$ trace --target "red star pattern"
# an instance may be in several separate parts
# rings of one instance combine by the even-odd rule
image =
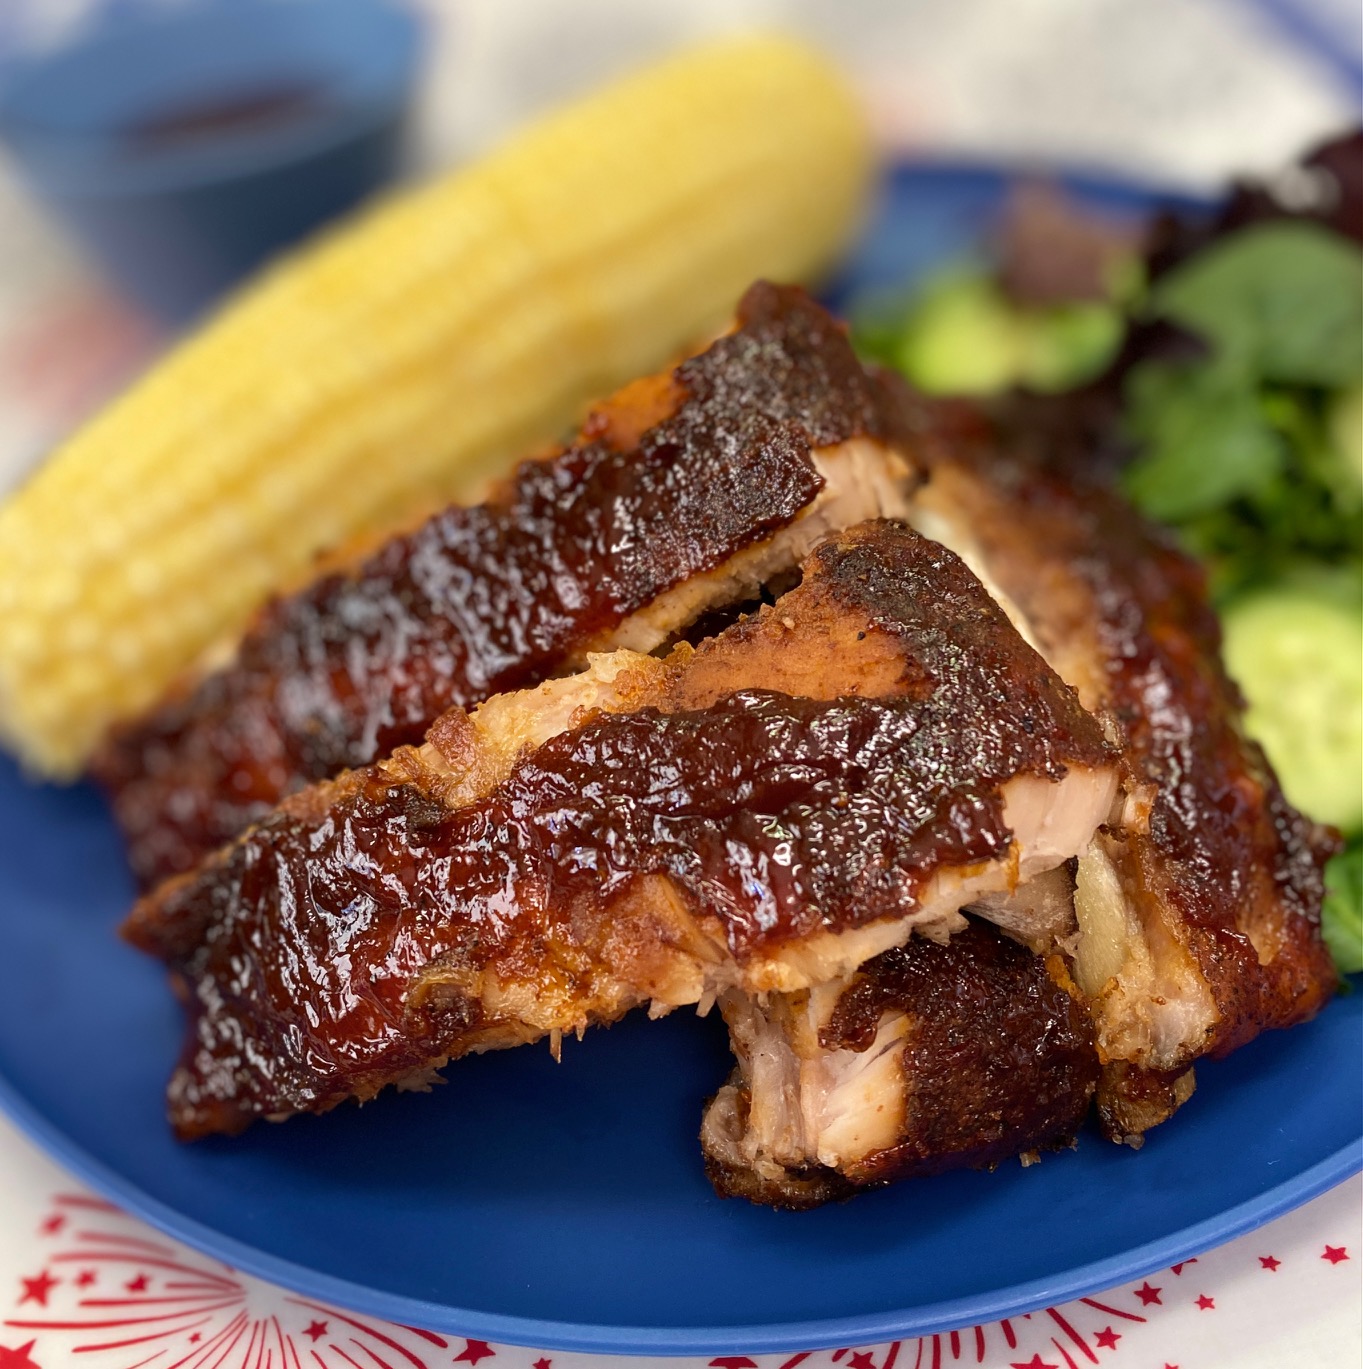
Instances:
[[[165,1280],[175,1276],[161,1274],[159,1265],[155,1276],[137,1270],[136,1263],[129,1267],[131,1260],[143,1261],[149,1257],[132,1252],[118,1256],[126,1263],[108,1268],[93,1263],[106,1257],[106,1251],[66,1251],[64,1243],[73,1240],[78,1248],[86,1233],[82,1228],[79,1232],[70,1223],[85,1220],[48,1208],[49,1215],[28,1229],[38,1237],[62,1237],[54,1249],[51,1245],[45,1248],[45,1259],[63,1269],[63,1276],[55,1276],[46,1267],[36,1276],[22,1278],[16,1304],[49,1308],[51,1291],[64,1284],[81,1290],[96,1286],[104,1288],[119,1287],[134,1295],[161,1294],[165,1287]],[[439,1362],[452,1369],[462,1365],[479,1366],[482,1362],[500,1357],[499,1348],[483,1340],[465,1338],[461,1353],[453,1353],[460,1342],[455,1340],[431,1369],[439,1369]],[[0,1344],[0,1369],[44,1369],[32,1358],[36,1340],[32,1339],[22,1345],[11,1347]],[[1096,1367],[1098,1357],[1088,1349],[1116,1352],[1125,1334],[1114,1331],[1115,1322],[1095,1331],[1089,1331],[1087,1345],[1080,1336],[1080,1344]],[[843,1348],[832,1355],[843,1369],[877,1369],[876,1351]],[[1136,1299],[1141,1306],[1162,1305],[1162,1287],[1153,1285],[1146,1279],[1139,1288],[1128,1285],[1127,1297]],[[302,1330],[293,1330],[292,1335],[301,1339],[306,1336],[315,1345],[329,1335],[329,1320],[314,1319]],[[746,1355],[714,1358],[709,1364],[715,1369],[757,1369],[756,1361]],[[1352,1260],[1348,1247],[1325,1244],[1318,1258],[1334,1266]],[[1010,1369],[1060,1369],[1059,1365],[1045,1360],[1038,1351],[1027,1361],[1010,1361]],[[187,1327],[179,1332],[181,1343],[197,1347],[214,1334],[212,1330],[185,1334]],[[1285,1262],[1273,1255],[1255,1256],[1264,1271],[1277,1272]],[[1216,1310],[1215,1298],[1203,1293],[1189,1301],[1198,1310]],[[554,1360],[548,1354],[542,1354],[528,1365],[528,1369],[555,1369]],[[1179,1277],[1196,1260],[1190,1259],[1171,1265],[1168,1269],[1168,1276]],[[105,1306],[91,1296],[78,1302],[72,1297],[73,1304],[83,1309]],[[990,1328],[976,1328],[979,1355],[984,1353],[984,1336]],[[953,1332],[951,1354],[952,1359],[962,1359],[957,1338]],[[36,1329],[50,1324],[35,1313],[28,1326]],[[1102,1313],[1115,1314],[1119,1309],[1091,1302]],[[1005,1321],[1004,1329],[1012,1346],[1017,1347],[1017,1338],[1009,1331]],[[1067,1364],[1070,1360],[1058,1343],[1052,1343]],[[1179,1369],[1179,1364],[1163,1361],[1161,1369]],[[334,1347],[320,1345],[314,1354],[329,1353]],[[326,1314],[331,1310],[314,1304],[313,1311]],[[448,1344],[432,1336],[427,1336],[441,1346]],[[1146,1319],[1122,1312],[1133,1320],[1142,1321]],[[81,1260],[92,1260],[90,1267],[82,1267]],[[59,1313],[49,1311],[43,1316],[54,1317]],[[11,1325],[24,1326],[24,1321],[16,1321]],[[126,1281],[120,1285],[118,1281],[120,1273]],[[1176,1297],[1174,1305],[1186,1305]],[[1059,1320],[1059,1314],[1053,1311],[1049,1314]],[[889,1358],[896,1358],[897,1346]],[[798,1355],[795,1359],[806,1359],[807,1355]],[[367,1329],[356,1322],[362,1333]],[[1031,1314],[1026,1314],[1023,1320],[1031,1320]],[[190,1283],[186,1287],[205,1287]],[[286,1324],[285,1339],[290,1339]],[[81,1312],[80,1316],[97,1314]],[[943,1350],[946,1339],[942,1336]]]
[[[486,1341],[474,1339],[465,1339],[465,1350],[455,1357],[455,1363],[465,1363],[476,1364],[482,1359],[495,1356],[496,1353]]]
[[[45,1269],[40,1275],[30,1278],[21,1278],[23,1292],[19,1299],[20,1306],[31,1301],[46,1308],[49,1293],[60,1281],[52,1277]]]
[[[38,1369],[29,1355],[36,1341],[32,1339],[23,1345],[16,1348],[12,1348],[0,1346],[0,1369]]]

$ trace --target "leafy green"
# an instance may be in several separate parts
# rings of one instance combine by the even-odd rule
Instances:
[[[1268,490],[1288,464],[1284,443],[1266,420],[1258,393],[1241,375],[1213,366],[1146,365],[1137,368],[1128,382],[1128,427],[1146,454],[1127,471],[1127,493],[1151,516],[1175,523],[1217,509],[1236,496],[1253,496]]]
[[[1333,388],[1355,385],[1363,368],[1363,254],[1339,236],[1311,223],[1281,220],[1245,228],[1192,257],[1159,282],[1150,300],[1153,312],[1203,337],[1212,347],[1216,366],[1255,380]]]
[[[1339,567],[1356,581],[1363,572],[1363,523],[1346,492],[1319,476],[1314,447],[1299,443],[1288,447],[1279,471],[1248,494],[1233,496],[1223,503],[1193,514],[1164,512],[1160,516],[1177,524],[1186,547],[1209,564],[1215,598],[1222,603],[1247,588],[1299,575],[1304,561]],[[1147,494],[1145,481],[1153,478],[1131,473],[1126,484],[1135,501],[1149,513],[1162,506],[1159,493]],[[1198,484],[1190,475],[1188,482],[1195,490]]]
[[[1346,974],[1363,972],[1363,844],[1355,843],[1343,853],[1330,861],[1325,870],[1326,894],[1322,911],[1322,929],[1325,941],[1340,972]]]
[[[960,265],[937,275],[912,299],[859,320],[855,339],[862,354],[898,369],[919,388],[931,394],[993,394],[1019,383],[1044,392],[1068,389],[1101,372],[1116,351],[1124,327],[1120,310],[1110,303],[1089,301],[1025,308],[1010,300],[988,270]]]
[[[1132,368],[1125,385],[1127,431],[1140,451],[1125,473],[1127,491],[1145,512],[1179,527],[1188,547],[1210,562],[1215,590],[1222,599],[1250,585],[1271,583],[1304,558],[1355,565],[1363,558],[1363,435],[1363,400],[1356,398],[1363,369],[1363,254],[1352,244],[1311,223],[1273,222],[1240,230],[1209,246],[1157,282],[1146,303],[1146,316],[1190,330],[1205,346],[1200,356],[1145,361]]]

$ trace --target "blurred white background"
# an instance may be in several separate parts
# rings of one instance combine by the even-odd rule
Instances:
[[[1234,171],[1272,171],[1314,140],[1360,119],[1363,6],[1351,0],[408,0],[430,23],[429,51],[413,144],[414,174],[451,165],[488,146],[529,114],[642,60],[711,33],[755,26],[786,26],[811,36],[839,58],[859,83],[884,146],[904,155],[1091,167],[1187,190],[1214,190]],[[93,404],[133,373],[165,341],[158,331],[96,281],[0,163],[0,489],[11,483]],[[102,5],[185,4],[194,0],[0,0],[0,59],[20,46],[58,42]]]

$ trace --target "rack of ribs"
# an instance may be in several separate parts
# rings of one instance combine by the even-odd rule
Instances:
[[[840,326],[798,290],[757,284],[742,299],[733,330],[671,371],[636,382],[593,411],[572,443],[542,459],[527,461],[480,507],[452,507],[266,606],[226,660],[108,738],[92,767],[128,840],[130,862],[143,887],[196,864],[294,791],[418,741],[440,713],[578,669],[592,652],[656,649],[712,611],[738,604],[793,570],[821,536],[875,516],[902,516],[911,479],[883,384],[859,365]]]
[[[1032,649],[957,556],[894,521],[877,520],[829,539],[810,554],[798,587],[695,647],[682,642],[663,658],[622,650],[593,658],[585,671],[441,716],[425,744],[301,792],[194,872],[172,879],[136,906],[125,933],[170,966],[190,1015],[186,1043],[170,1088],[170,1118],[183,1138],[372,1096],[387,1085],[421,1083],[450,1058],[608,1023],[639,1004],[659,1013],[735,991],[750,997],[818,989],[918,934],[943,941],[967,926],[959,909],[1000,897],[1077,857],[1115,806],[1116,765],[1098,724]]]
[[[1111,490],[1075,470],[1056,470],[1029,450],[1036,433],[1009,434],[971,406],[931,406],[901,395],[925,477],[911,499],[913,525],[963,556],[1013,622],[1102,723],[1118,757],[1121,801],[1074,862],[976,902],[969,937],[954,937],[948,950],[915,941],[811,992],[720,998],[738,1061],[733,1075],[707,1107],[701,1131],[707,1167],[719,1191],[785,1207],[807,1207],[875,1184],[1065,1144],[1078,1131],[1096,1085],[1099,1120],[1110,1139],[1134,1145],[1192,1096],[1195,1060],[1229,1053],[1263,1030],[1302,1023],[1325,1005],[1337,981],[1318,929],[1323,864],[1335,848],[1332,836],[1290,809],[1259,748],[1240,729],[1241,700],[1219,659],[1219,631],[1200,568]]]
[[[228,666],[110,743],[102,764],[147,874],[188,866],[136,907],[126,934],[170,966],[191,1021],[169,1096],[173,1125],[186,1138],[423,1083],[449,1059],[611,1022],[633,1007],[721,1006],[738,1061],[701,1127],[707,1166],[720,1191],[800,1207],[893,1179],[1067,1144],[1095,1097],[1106,1134],[1133,1145],[1191,1095],[1193,1062],[1314,1014],[1335,985],[1317,920],[1331,836],[1289,808],[1259,750],[1244,738],[1200,571],[1110,490],[1027,452],[1044,427],[1013,430],[970,406],[927,404],[858,366],[838,326],[798,292],[760,285],[746,295],[735,331],[669,374],[635,384],[596,411],[572,446],[523,468],[482,508],[453,510],[265,612]]]
[[[1027,451],[1031,434],[969,416],[938,415],[945,439],[917,448],[932,469],[911,514],[917,527],[957,550],[990,584],[1023,633],[1107,726],[1121,753],[1122,790],[1128,798],[1119,820],[1105,825],[1077,864],[1072,974],[1091,1004],[1104,1070],[1098,1093],[1100,1119],[1111,1138],[1135,1143],[1191,1096],[1195,1059],[1227,1054],[1263,1031],[1306,1021],[1326,1003],[1338,982],[1318,928],[1325,862],[1336,848],[1335,837],[1289,806],[1260,748],[1242,732],[1242,699],[1220,660],[1220,631],[1201,568],[1111,489],[1076,469],[1057,469]]]

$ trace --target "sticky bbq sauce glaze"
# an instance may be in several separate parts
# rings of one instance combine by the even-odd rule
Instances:
[[[1205,1048],[1218,1055],[1239,1047],[1263,1029],[1289,1026],[1313,1016],[1335,992],[1336,975],[1319,930],[1324,864],[1337,848],[1336,836],[1290,806],[1260,747],[1242,729],[1243,700],[1220,659],[1221,633],[1202,566],[1179,548],[1173,535],[1142,516],[1092,469],[1104,429],[1074,431],[1084,406],[1032,397],[993,416],[956,404],[935,409],[932,417],[947,430],[941,448],[972,468],[984,489],[1007,491],[982,512],[991,541],[1022,568],[1004,583],[1029,614],[1044,621],[1055,587],[1077,586],[1103,678],[1102,702],[1122,729],[1126,788],[1148,787],[1153,796],[1147,832],[1125,841],[1125,886],[1157,926],[1172,908],[1216,1001],[1219,1019]]]
[[[246,635],[233,665],[116,733],[95,760],[93,772],[112,797],[142,886],[184,870],[261,817],[286,793],[419,741],[440,712],[536,683],[561,669],[568,657],[692,576],[714,569],[792,521],[824,487],[811,450],[858,436],[884,438],[893,430],[897,411],[877,380],[861,368],[841,327],[799,290],[758,283],[745,294],[735,330],[677,368],[664,389],[669,402],[640,433],[613,433],[598,410],[576,442],[550,459],[525,462],[487,504],[451,507],[409,534],[391,539],[365,563],[269,604]]]
[[[191,1015],[190,1037],[172,1088],[172,1116],[183,1134],[238,1128],[256,1114],[323,1108],[452,1052],[483,1025],[479,1001],[440,998],[438,1019],[424,1021],[406,999],[414,975],[438,964],[468,982],[490,969],[502,984],[576,973],[589,996],[597,921],[645,875],[664,875],[694,914],[714,917],[737,960],[813,934],[907,914],[938,870],[1001,858],[1011,845],[998,788],[1020,771],[1059,778],[1066,770],[1042,692],[961,717],[950,691],[919,698],[810,700],[750,689],[702,710],[602,715],[530,752],[485,801],[452,810],[415,783],[394,784],[377,767],[351,777],[352,791],[316,821],[279,814],[242,840],[205,874],[158,894],[151,914],[129,928],[134,941],[168,960],[180,976]],[[1102,759],[1101,743],[1082,742],[1063,754],[1069,759]]]
[[[895,1145],[862,1161],[855,1176],[862,1184],[938,1173],[957,1167],[993,1165],[1022,1151],[1066,1146],[1082,1127],[1100,1072],[1088,1010],[1048,973],[1046,961],[991,927],[974,920],[944,946],[920,939],[877,958],[837,1005],[829,1036],[856,1036],[873,1011],[907,1012],[914,1021],[901,1066],[914,1091],[911,1119]]]

